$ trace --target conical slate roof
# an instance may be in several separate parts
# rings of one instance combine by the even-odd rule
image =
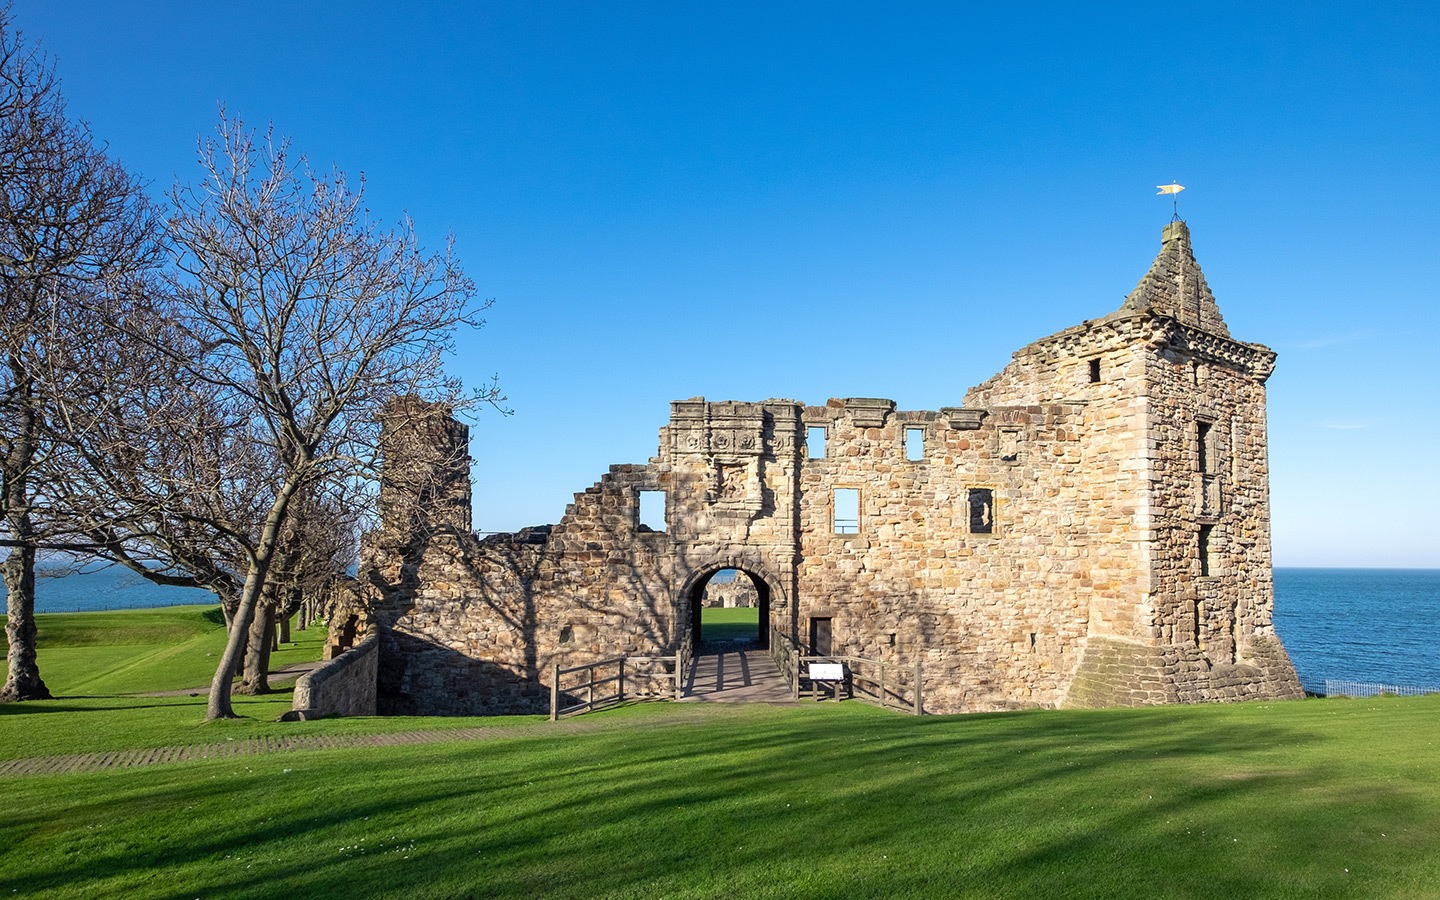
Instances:
[[[1162,232],[1162,248],[1149,269],[1126,299],[1118,314],[1149,312],[1171,316],[1184,323],[1211,333],[1229,337],[1229,332],[1192,250],[1189,229],[1184,221],[1176,219],[1165,226]]]

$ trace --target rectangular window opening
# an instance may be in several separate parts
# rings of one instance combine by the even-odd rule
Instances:
[[[833,529],[835,534],[855,534],[859,532],[859,490],[850,488],[838,488],[833,491]]]
[[[641,532],[662,533],[666,531],[667,492],[657,490],[641,490],[639,494],[639,499],[637,511],[637,530]]]
[[[994,498],[992,489],[974,488],[968,490],[969,512],[969,531],[974,534],[994,534],[995,523],[994,518]]]
[[[1204,474],[1214,474],[1216,470],[1215,450],[1212,439],[1213,423],[1197,420],[1197,446],[1199,470]]]
[[[827,428],[823,426],[808,426],[806,432],[807,458],[812,459],[826,459],[826,450]]]
[[[905,452],[907,461],[918,461],[924,459],[924,429],[919,427],[906,427],[905,432]]]
[[[1088,360],[1089,380],[1090,383],[1099,383],[1101,380],[1101,362],[1100,358],[1096,357]]]
[[[1198,599],[1193,601],[1192,610],[1194,625],[1194,642],[1197,648],[1203,651],[1205,647],[1203,623],[1204,615],[1204,610],[1203,601]]]
[[[1211,541],[1213,525],[1201,525],[1199,529],[1198,544],[1198,550],[1200,573],[1202,577],[1212,575]]]

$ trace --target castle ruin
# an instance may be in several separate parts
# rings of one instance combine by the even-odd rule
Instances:
[[[674,401],[655,456],[643,464],[617,465],[578,495],[556,525],[483,538],[471,533],[467,429],[436,407],[400,403],[387,418],[381,528],[364,542],[365,599],[380,636],[380,711],[410,715],[544,712],[549,665],[569,666],[615,656],[672,653],[696,633],[707,580],[719,570],[736,569],[753,582],[762,623],[812,652],[894,661],[897,672],[922,668],[927,712],[957,712],[1037,707],[1126,705],[1301,697],[1301,685],[1273,627],[1265,388],[1276,354],[1231,337],[1192,252],[1188,227],[1178,219],[1163,228],[1161,253],[1119,310],[1031,343],[993,378],[967,391],[960,405],[932,411],[901,410],[889,399],[843,398],[816,407],[793,401]],[[649,528],[640,521],[646,503],[664,511]]]

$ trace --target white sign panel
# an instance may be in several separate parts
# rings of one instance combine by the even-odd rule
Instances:
[[[836,663],[810,663],[809,668],[809,677],[813,680],[836,681],[844,681],[844,664]]]

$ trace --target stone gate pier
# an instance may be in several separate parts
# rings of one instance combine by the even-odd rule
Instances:
[[[413,714],[530,713],[546,709],[545,671],[620,655],[671,654],[693,635],[708,579],[723,569],[736,569],[753,581],[763,621],[814,653],[894,660],[898,672],[922,665],[927,711],[940,712],[1300,697],[1300,684],[1273,627],[1265,386],[1276,357],[1267,347],[1232,339],[1192,252],[1188,227],[1178,219],[1164,228],[1160,253],[1120,309],[1024,346],[1003,371],[939,410],[903,410],[887,399],[712,401],[699,397],[673,402],[651,460],[615,466],[578,494],[555,525],[482,538],[471,532],[468,431],[440,408],[409,400],[391,406],[385,424],[380,530],[365,538],[362,567],[368,613],[380,630],[380,711]]]

